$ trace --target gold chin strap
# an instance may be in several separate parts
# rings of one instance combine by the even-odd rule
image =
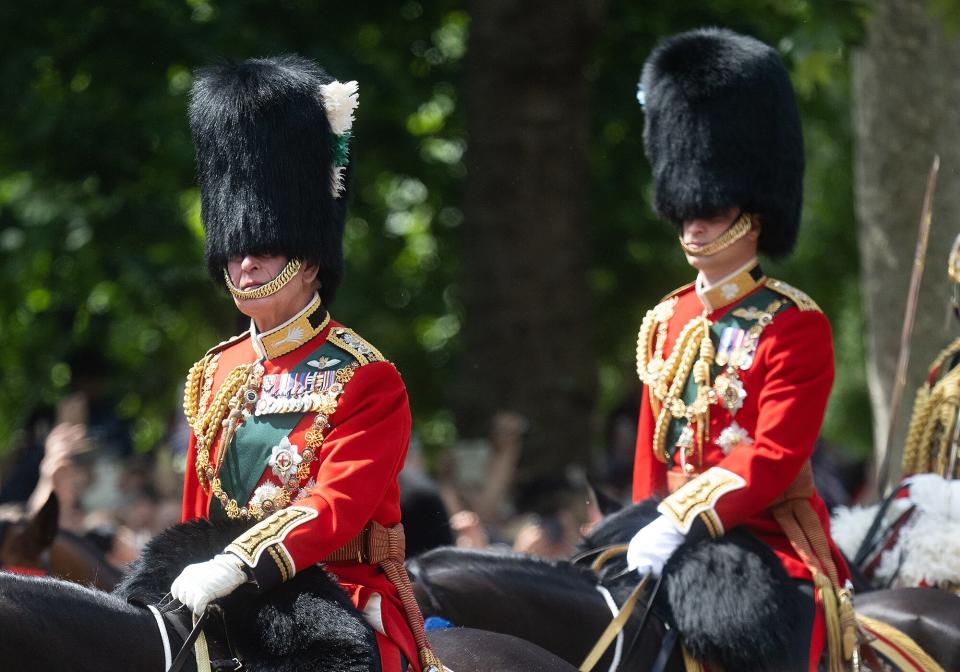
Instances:
[[[288,262],[280,273],[271,281],[255,289],[249,290],[243,290],[237,287],[232,281],[228,271],[224,268],[224,276],[227,287],[233,297],[242,300],[260,299],[274,294],[284,287],[299,271],[301,267],[301,261],[297,259],[293,259]]]
[[[749,215],[745,213],[740,215],[736,221],[722,234],[708,244],[697,248],[691,247],[685,244],[681,236],[680,243],[685,253],[691,256],[700,257],[706,257],[711,256],[725,249],[746,235],[752,229],[752,221]]]

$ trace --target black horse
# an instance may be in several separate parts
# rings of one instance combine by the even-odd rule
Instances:
[[[607,653],[596,669],[651,669],[662,654],[662,670],[684,670],[681,654],[660,647],[668,632],[681,632],[686,648],[699,659],[714,662],[724,669],[779,670],[803,598],[769,549],[746,531],[734,530],[721,539],[682,546],[665,566],[663,584],[643,633],[637,638],[640,617],[633,616],[619,642],[619,661],[616,650]],[[461,625],[491,629],[523,637],[579,665],[612,616],[600,589],[607,589],[619,606],[638,579],[634,573],[625,573],[622,556],[604,566],[598,575],[563,562],[546,562],[527,557],[444,549],[428,553],[408,563],[415,592],[425,614],[439,616]],[[857,596],[858,609],[900,628],[929,652],[945,669],[960,669],[956,664],[960,634],[960,597],[918,591],[911,594],[886,592]],[[584,552],[627,542],[633,533],[656,515],[655,502],[648,501],[606,517],[583,543]]]
[[[613,610],[623,603],[640,578],[633,573],[617,576],[622,568],[611,562],[603,572],[609,579],[603,582],[590,568],[565,561],[549,561],[522,554],[445,548],[433,550],[407,563],[418,602],[425,617],[437,616],[456,624],[515,635],[538,645],[575,665],[580,665],[611,619]],[[650,669],[659,654],[666,629],[667,617],[658,604],[639,637],[634,641],[639,629],[640,613],[633,615],[624,632],[603,656],[595,669]],[[651,518],[652,507],[645,506],[628,510],[633,518]],[[684,668],[682,658],[672,655],[665,670],[681,672]],[[605,538],[597,545],[608,545]]]
[[[151,611],[129,600],[157,603],[163,599],[169,585],[185,565],[211,557],[243,530],[235,526],[216,526],[200,521],[174,527],[154,539],[114,593],[108,594],[54,579],[0,574],[0,670],[93,672],[105,669],[163,670],[164,654],[159,628]],[[261,596],[241,589],[220,601],[230,656],[238,658],[249,672],[364,672],[380,669],[371,628],[337,585],[320,567],[315,567]],[[571,669],[554,656],[527,643],[503,635],[457,630],[438,635],[438,654],[460,662],[459,670],[507,670],[518,669],[558,670]],[[169,637],[174,654],[182,646],[182,637],[172,630]],[[478,665],[470,666],[485,648],[495,654]],[[193,660],[186,669],[196,670]]]

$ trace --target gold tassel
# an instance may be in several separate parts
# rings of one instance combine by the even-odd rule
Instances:
[[[845,636],[841,634],[843,626],[843,619],[841,615],[841,607],[838,603],[837,594],[829,578],[819,572],[814,572],[814,582],[819,592],[820,599],[824,614],[827,638],[828,658],[828,672],[845,672],[844,660],[850,660],[845,654]]]
[[[705,668],[691,655],[685,646],[682,646],[683,659],[686,672],[704,672]]]
[[[702,318],[703,339],[700,346],[700,358],[708,364],[708,365],[713,364],[715,357],[715,351],[710,334],[710,322],[706,317]]]
[[[445,668],[442,663],[433,651],[429,648],[422,648],[418,651],[420,660],[422,672],[444,672]]]
[[[839,620],[842,638],[842,650],[844,661],[851,661],[857,645],[857,628],[856,615],[854,610],[852,590],[848,582],[848,587],[836,589],[836,593],[839,610]]]

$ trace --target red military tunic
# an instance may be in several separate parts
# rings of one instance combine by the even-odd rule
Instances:
[[[636,501],[655,495],[667,496],[659,508],[687,534],[716,536],[741,524],[773,548],[790,576],[810,580],[811,573],[769,510],[771,505],[789,489],[808,462],[821,426],[835,370],[829,321],[807,296],[782,282],[765,278],[753,264],[700,296],[693,285],[678,289],[647,315],[657,329],[662,358],[668,360],[684,327],[697,318],[706,317],[718,361],[728,357],[752,338],[746,324],[756,324],[750,354],[734,372],[739,382],[725,391],[718,388],[724,368],[712,365],[713,400],[705,428],[692,421],[690,434],[702,437],[687,450],[677,449],[658,460],[654,446],[660,404],[652,403],[650,384],[644,386],[640,410],[633,493]],[[823,528],[840,583],[847,579],[847,565],[829,537],[829,516],[823,500],[813,490],[806,499]],[[689,482],[677,495],[668,493],[668,471],[674,472],[673,481],[685,472]],[[638,357],[645,361],[655,358],[646,343],[638,344]],[[762,308],[770,300],[771,314],[764,317]],[[725,325],[719,337],[714,325]]]
[[[269,332],[244,334],[214,348],[195,368],[196,410],[185,407],[192,422],[181,519],[222,517],[226,509],[232,517],[256,510],[269,522],[283,518],[265,543],[228,546],[250,565],[263,588],[316,564],[358,535],[370,520],[389,527],[400,522],[398,474],[404,464],[411,424],[407,393],[396,368],[367,342],[328,318],[317,297],[299,315]],[[384,671],[400,666],[396,648],[418,670],[417,646],[403,612],[396,588],[378,567],[368,564],[331,564],[326,566],[377,631]],[[206,458],[198,446],[198,419],[214,402],[234,369],[261,361],[258,380],[246,385],[255,388],[259,398],[244,399],[240,389],[240,402],[253,401],[242,414],[247,417],[236,430],[235,441],[223,455],[223,428],[217,429]],[[246,466],[247,488],[225,484],[229,471],[240,474]],[[267,446],[252,445],[250,440],[276,429],[270,425],[280,425]],[[245,465],[241,462],[260,459],[262,464]],[[313,433],[322,430],[322,442]]]
[[[791,577],[812,580],[812,573],[786,534],[772,507],[788,493],[802,492],[798,508],[806,508],[803,525],[810,531],[820,558],[832,563],[833,582],[841,586],[849,579],[846,563],[829,536],[829,514],[823,501],[813,489],[809,461],[820,429],[835,371],[829,322],[808,296],[784,283],[763,277],[755,261],[713,287],[697,292],[694,283],[669,295],[646,316],[638,341],[638,372],[645,383],[641,402],[632,494],[635,502],[655,495],[665,497],[657,509],[690,538],[717,536],[741,524],[772,548]],[[815,670],[827,636],[819,608],[810,642],[810,667]],[[796,489],[805,477],[809,488]]]

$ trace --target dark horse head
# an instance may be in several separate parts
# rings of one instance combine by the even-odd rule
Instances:
[[[164,653],[156,619],[139,601],[159,602],[184,565],[210,558],[242,532],[243,526],[216,526],[200,521],[173,527],[153,540],[115,593],[109,594],[51,578],[0,574],[0,669],[40,672],[98,672],[105,669],[136,670],[163,669]],[[240,589],[219,602],[224,613],[227,633],[246,672],[371,672],[380,668],[372,630],[338,585],[319,566],[300,571],[293,579],[262,595]],[[442,659],[459,672],[557,672],[574,669],[546,651],[517,638],[477,630],[455,629],[435,635],[434,644]],[[170,634],[174,654],[182,642],[174,632]],[[186,669],[196,669],[190,661]]]
[[[121,577],[121,572],[109,562],[101,551],[94,544],[82,537],[58,527],[59,506],[56,494],[51,494],[46,503],[33,515],[29,515],[22,506],[9,504],[0,507],[0,570],[29,574],[54,576],[84,585],[91,585],[102,590],[112,590]]]
[[[418,603],[425,618],[439,617],[459,627],[476,628],[511,635],[533,643],[559,656],[572,665],[579,665],[610,619],[611,611],[597,587],[597,578],[591,571],[563,561],[549,561],[522,554],[441,547],[409,560],[407,566]],[[606,670],[611,658],[609,653],[603,662]]]
[[[660,654],[665,622],[682,634],[686,648],[701,660],[713,662],[731,670],[779,670],[790,640],[790,625],[796,623],[802,597],[774,554],[749,533],[735,531],[718,540],[683,545],[665,566],[663,586],[642,634],[637,635],[642,608],[629,622],[622,641],[612,646],[597,669],[609,669],[618,658],[625,669],[647,669]],[[459,625],[501,631],[531,640],[575,664],[580,664],[612,617],[609,600],[619,606],[640,578],[634,572],[624,572],[625,557],[616,557],[597,573],[568,562],[550,562],[516,554],[439,549],[407,563],[424,615],[438,615]],[[650,500],[606,516],[582,543],[580,551],[587,552],[627,543],[639,529],[656,517],[656,501]],[[674,653],[667,669],[682,669],[682,663]]]

